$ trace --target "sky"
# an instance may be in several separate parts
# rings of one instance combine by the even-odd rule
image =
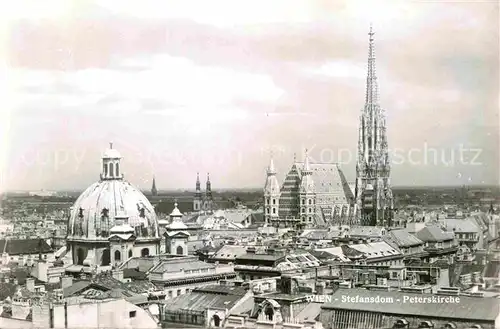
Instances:
[[[83,189],[97,180],[100,172],[100,157],[110,141],[123,156],[122,169],[128,181],[142,188],[150,188],[153,175],[159,189],[194,188],[197,171],[204,180],[209,171],[213,188],[263,187],[271,152],[281,181],[290,168],[294,155],[300,160],[307,148],[312,162],[338,162],[349,180],[354,181],[359,118],[364,102],[370,21],[374,27],[380,100],[387,117],[387,134],[392,163],[391,183],[396,186],[499,184],[499,10],[497,1],[442,1],[210,0],[110,0],[92,1],[64,0],[24,1],[17,0],[0,13],[1,96],[0,121],[0,190]]]

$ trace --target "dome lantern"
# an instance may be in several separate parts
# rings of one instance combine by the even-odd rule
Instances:
[[[122,175],[120,166],[121,154],[115,149],[113,149],[113,144],[111,141],[109,144],[109,149],[105,151],[102,157],[102,171],[100,176],[101,180],[119,180],[123,179],[123,175]]]

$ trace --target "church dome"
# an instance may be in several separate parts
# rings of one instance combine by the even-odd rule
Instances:
[[[103,168],[101,174],[101,179],[86,189],[78,198],[71,209],[68,225],[68,240],[106,240],[110,235],[112,228],[118,225],[131,226],[134,231],[134,235],[139,239],[159,238],[158,220],[154,208],[142,192],[123,179],[123,177],[119,171],[120,154],[111,147],[105,153],[102,159]],[[125,220],[123,214],[126,214]]]

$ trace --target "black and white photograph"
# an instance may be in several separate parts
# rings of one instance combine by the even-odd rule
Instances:
[[[494,0],[19,0],[3,3],[0,19],[0,329],[110,329],[215,328],[238,329],[500,329],[500,1]]]

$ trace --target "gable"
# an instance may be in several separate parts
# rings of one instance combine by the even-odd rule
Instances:
[[[179,232],[171,232],[173,233],[166,232],[166,236],[170,238],[186,238],[190,236],[188,233],[181,231]]]

